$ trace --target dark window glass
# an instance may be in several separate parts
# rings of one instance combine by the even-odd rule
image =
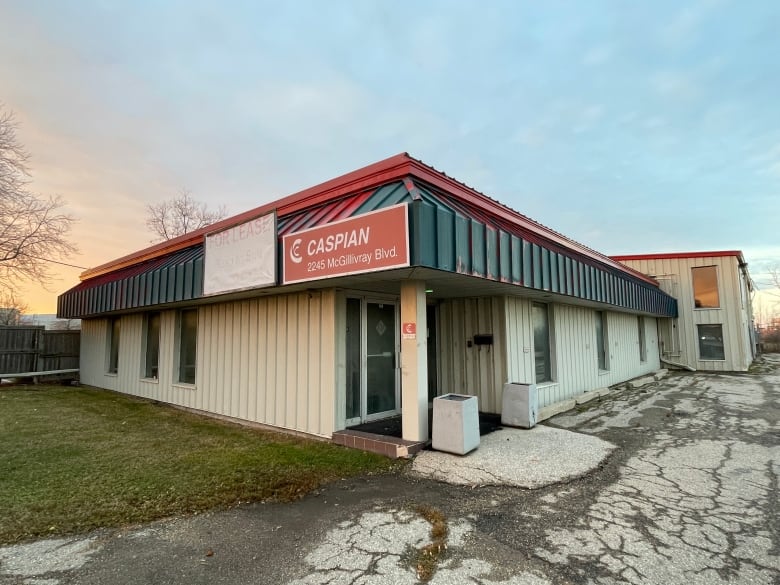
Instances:
[[[120,320],[117,318],[110,321],[109,325],[110,343],[109,363],[108,370],[109,373],[117,373],[118,369],[119,344],[120,338]]]
[[[717,271],[715,266],[708,266],[706,267],[698,267],[692,269],[692,275],[694,294],[695,308],[719,308],[719,300],[717,276]]]
[[[536,383],[552,381],[551,365],[550,336],[548,308],[545,304],[534,303],[532,311],[533,315],[534,337],[535,367]]]
[[[196,366],[197,326],[197,309],[185,310],[180,312],[179,347],[179,374],[178,381],[184,383],[195,384]]]
[[[145,354],[144,377],[158,379],[159,351],[160,325],[160,313],[152,313],[147,317],[146,328],[146,349]]]
[[[598,366],[600,370],[608,370],[607,349],[607,340],[606,323],[604,313],[601,311],[596,311],[596,344],[598,359]]]
[[[710,324],[708,325],[698,325],[698,335],[700,359],[705,360],[725,360],[723,336],[721,324]]]
[[[639,349],[640,355],[640,361],[643,362],[647,361],[646,343],[645,320],[643,316],[637,316],[638,328]]]

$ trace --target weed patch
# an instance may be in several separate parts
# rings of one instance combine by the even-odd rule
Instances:
[[[418,506],[415,511],[431,525],[430,533],[431,542],[418,550],[413,562],[419,581],[426,582],[431,580],[435,574],[442,556],[446,552],[448,532],[448,527],[446,518],[442,512],[429,506]]]

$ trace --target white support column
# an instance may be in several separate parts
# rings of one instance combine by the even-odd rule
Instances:
[[[425,441],[429,440],[428,413],[427,333],[425,283],[421,281],[401,281],[401,379],[402,401],[402,437],[407,440],[418,441]]]

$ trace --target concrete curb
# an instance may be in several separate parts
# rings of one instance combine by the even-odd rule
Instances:
[[[538,413],[536,420],[540,422],[567,411],[593,400],[607,395],[614,390],[624,389],[638,389],[657,382],[664,378],[668,375],[668,369],[663,368],[656,371],[649,375],[644,375],[640,377],[620,383],[610,387],[606,387],[586,392],[574,398],[569,399],[541,408]]]

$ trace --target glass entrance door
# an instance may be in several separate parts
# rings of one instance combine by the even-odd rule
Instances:
[[[396,321],[395,317],[396,307],[394,303],[380,303],[366,302],[366,417],[372,417],[384,413],[389,413],[397,410],[396,393]]]
[[[352,298],[347,298],[346,318],[346,418],[349,425],[397,414],[399,401],[397,359],[399,348],[398,342],[399,336],[397,325],[397,304],[393,302]]]
[[[363,359],[362,342],[363,338],[362,313],[362,303],[360,299],[354,298],[347,298],[346,325],[346,418],[348,424],[359,424],[362,418],[361,409],[362,402],[361,397],[363,385],[362,380],[363,369],[362,364]]]

